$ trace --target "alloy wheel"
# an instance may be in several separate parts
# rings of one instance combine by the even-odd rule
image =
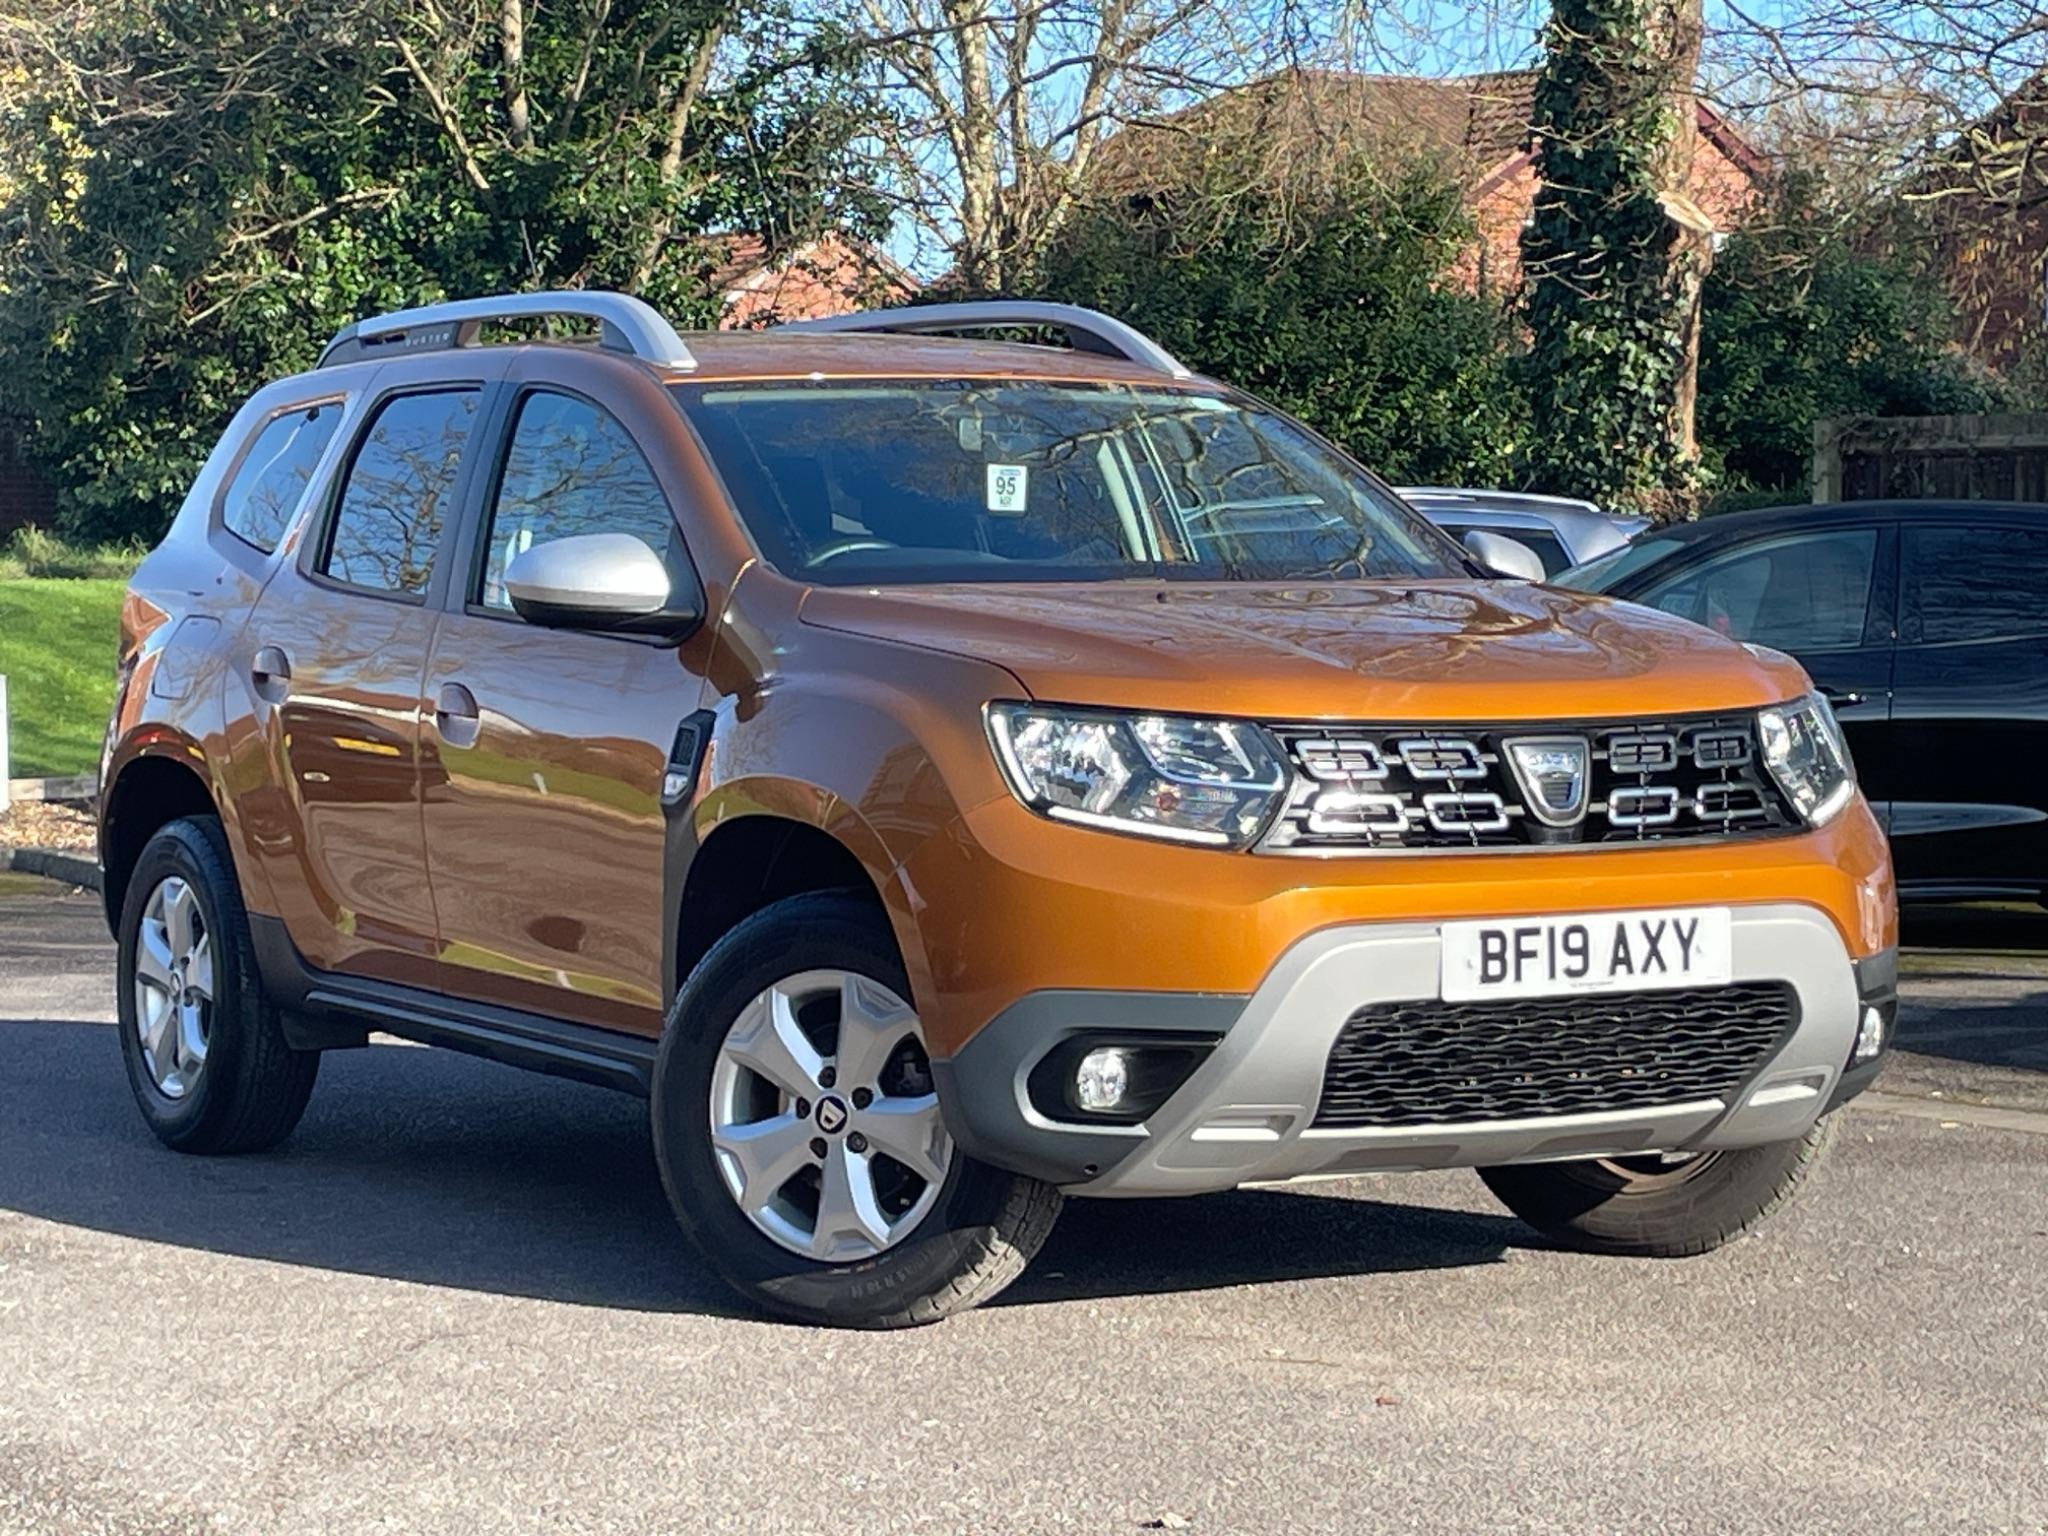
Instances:
[[[1695,1153],[1653,1153],[1598,1159],[1595,1166],[1619,1182],[1624,1191],[1641,1192],[1672,1187],[1689,1181],[1713,1166],[1719,1159],[1719,1152]]]
[[[188,881],[176,875],[164,878],[152,892],[144,908],[135,945],[135,1020],[144,1063],[157,1090],[171,1100],[183,1099],[195,1088],[207,1058],[215,990],[215,975],[211,940],[196,891]]]
[[[741,1010],[721,1045],[711,1082],[710,1129],[719,1169],[735,1202],[758,1230],[789,1251],[831,1263],[857,1262],[883,1253],[909,1235],[935,1203],[954,1152],[940,1112],[918,1019],[909,1004],[876,980],[849,971],[816,970],[796,974],[766,988]]]

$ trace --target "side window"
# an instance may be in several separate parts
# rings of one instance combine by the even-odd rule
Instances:
[[[223,525],[244,541],[267,553],[274,551],[300,505],[309,482],[342,416],[340,402],[328,402],[276,416],[264,425],[221,496],[220,514]]]
[[[1750,543],[1715,556],[1648,590],[1640,602],[1704,625],[1737,640],[1750,641],[1793,652],[1852,647],[1861,643],[1869,610],[1878,539],[1876,527],[1860,527],[1786,536]]]
[[[663,557],[678,537],[678,526],[646,460],[622,426],[607,413],[587,402],[552,392],[534,392],[522,400],[486,534],[486,558],[478,600],[487,608],[511,611],[502,576],[513,559],[533,546],[572,536],[602,532],[634,535]]]
[[[2014,638],[2048,633],[2048,530],[2007,527],[1922,527],[1906,529],[1905,548],[1908,599],[1901,636],[1910,643],[1932,644]]]
[[[426,590],[443,524],[454,496],[463,452],[478,409],[478,391],[462,390],[400,395],[381,406],[358,446],[338,500],[321,569],[336,580],[373,591],[417,595]]]

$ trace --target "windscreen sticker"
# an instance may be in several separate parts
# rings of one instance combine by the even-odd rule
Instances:
[[[992,463],[986,466],[986,508],[992,514],[1017,515],[1026,512],[1028,467],[1021,465],[1002,465]]]

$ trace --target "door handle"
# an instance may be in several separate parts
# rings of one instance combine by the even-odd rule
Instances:
[[[279,647],[266,645],[258,649],[252,661],[251,672],[252,685],[258,697],[273,705],[280,705],[288,699],[291,674],[289,659]]]
[[[435,717],[437,730],[445,746],[466,748],[475,745],[480,729],[480,712],[474,696],[467,687],[459,683],[445,683],[439,689]]]
[[[1853,707],[1866,702],[1867,697],[1862,691],[1850,689],[1834,689],[1823,687],[1819,690],[1830,705],[1838,707]]]

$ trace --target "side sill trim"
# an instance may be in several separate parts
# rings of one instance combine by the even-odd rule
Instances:
[[[266,994],[281,1013],[286,1042],[299,1051],[362,1047],[371,1028],[427,1045],[456,1050],[524,1069],[567,1078],[645,1098],[650,1095],[658,1041],[512,1009],[474,1003],[396,983],[318,971],[305,963],[279,919],[252,913],[249,917],[254,951]]]
[[[537,1016],[521,1015],[517,1024],[472,1016],[454,999],[436,998],[433,1006],[336,986],[317,986],[306,995],[305,1006],[315,1011],[346,1014],[375,1024],[385,1032],[424,1044],[459,1051],[528,1070],[572,1079],[644,1097],[650,1096],[656,1042]]]

